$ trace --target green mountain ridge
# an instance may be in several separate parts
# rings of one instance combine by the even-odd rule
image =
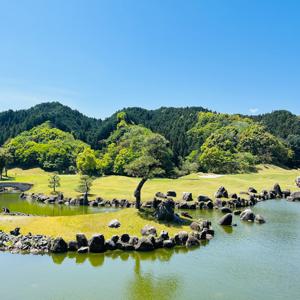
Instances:
[[[82,140],[95,149],[101,149],[103,145],[103,140],[107,139],[117,126],[117,112],[104,120],[88,117],[78,111],[57,102],[50,102],[36,105],[29,109],[25,109],[16,111],[11,110],[5,111],[0,113],[0,145],[24,131],[29,130],[49,120],[53,126],[64,131],[72,133],[76,139]],[[158,109],[150,110],[138,107],[132,107],[119,110],[126,112],[127,121],[136,124],[140,124],[162,135],[170,142],[170,146],[174,154],[175,163],[179,163],[180,157],[186,157],[193,149],[194,145],[188,135],[188,131],[194,127],[197,122],[198,112],[209,112],[210,110],[200,107],[187,107],[183,108],[167,107],[162,107]],[[264,125],[268,131],[283,140],[292,148],[295,153],[295,164],[300,165],[300,118],[288,111],[282,110],[278,110],[270,113],[254,116],[247,116],[251,119]]]

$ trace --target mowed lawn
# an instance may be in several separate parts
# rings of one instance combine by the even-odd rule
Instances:
[[[245,191],[251,186],[258,190],[267,189],[271,189],[275,183],[279,183],[283,189],[297,190],[295,183],[295,178],[300,175],[300,170],[290,170],[268,165],[259,166],[259,171],[256,173],[244,174],[226,175],[218,177],[211,176],[207,178],[207,174],[193,174],[176,179],[157,178],[149,180],[146,182],[142,191],[142,201],[151,200],[156,192],[165,192],[169,190],[175,190],[177,193],[177,199],[181,199],[182,192],[192,192],[195,198],[200,194],[208,195],[212,197],[216,191],[220,186],[225,186],[230,193],[236,192]],[[116,198],[120,199],[124,198],[130,200],[134,200],[133,192],[140,179],[123,176],[106,176],[97,178],[94,182],[91,192],[91,198],[99,196],[109,200]],[[48,179],[50,174],[40,169],[31,169],[27,170],[13,169],[8,172],[13,181],[32,183],[34,185],[30,192],[50,194],[51,190],[48,186]],[[61,179],[61,187],[58,189],[68,197],[74,197],[79,194],[75,191],[79,181],[79,175],[60,175]]]
[[[189,226],[172,224],[172,225],[162,223],[147,219],[141,216],[135,208],[127,208],[114,212],[83,215],[51,217],[36,217],[8,216],[0,215],[0,229],[7,232],[17,227],[21,227],[21,233],[26,234],[30,232],[33,234],[42,234],[53,237],[61,236],[67,240],[74,240],[76,233],[85,233],[89,239],[92,235],[102,233],[107,239],[116,234],[120,234],[127,233],[134,236],[141,236],[141,229],[147,224],[153,225],[157,230],[158,234],[163,230],[168,231],[170,236],[172,236],[181,230],[190,231]],[[108,223],[113,219],[118,219],[121,223],[121,228],[109,228]]]

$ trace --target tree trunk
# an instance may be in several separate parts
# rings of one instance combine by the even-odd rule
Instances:
[[[141,205],[141,191],[144,184],[147,180],[147,178],[142,178],[134,192],[134,196],[136,200],[135,207],[138,209],[140,209]]]
[[[8,177],[8,170],[6,166],[5,169],[5,177]]]

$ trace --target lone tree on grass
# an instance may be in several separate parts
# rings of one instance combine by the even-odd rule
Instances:
[[[7,178],[7,168],[10,163],[11,165],[12,159],[12,157],[8,150],[5,148],[0,148],[0,180],[2,180],[2,176],[4,169],[5,171],[5,175]]]
[[[86,175],[81,175],[80,178],[79,183],[77,187],[76,191],[83,194],[84,196],[84,201],[87,202],[88,200],[88,195],[91,188],[94,180],[96,178]]]
[[[56,193],[56,188],[60,187],[60,178],[58,174],[53,174],[52,176],[51,174],[48,181],[49,183],[48,187],[53,189],[53,193]]]
[[[131,162],[125,166],[125,173],[130,176],[141,178],[139,183],[134,192],[134,196],[136,200],[135,208],[140,209],[141,205],[141,191],[144,185],[147,180],[156,176],[160,176],[166,173],[172,167],[172,163],[170,159],[171,155],[171,151],[168,147],[168,142],[165,138],[160,135],[156,134],[152,134],[144,140],[144,146],[142,154]]]

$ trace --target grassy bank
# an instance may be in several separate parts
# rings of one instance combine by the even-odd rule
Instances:
[[[295,182],[295,178],[300,175],[300,170],[290,170],[268,165],[260,166],[257,173],[245,174],[226,175],[219,177],[209,178],[204,174],[193,174],[176,179],[153,179],[146,182],[142,192],[142,200],[147,200],[152,199],[154,194],[158,191],[165,192],[168,190],[176,190],[179,199],[184,191],[192,192],[194,196],[204,194],[212,197],[216,190],[222,185],[226,187],[231,192],[246,191],[250,185],[260,190],[265,188],[270,189],[275,183],[279,183],[284,189],[296,190]],[[139,180],[139,179],[122,176],[107,176],[105,177],[97,178],[94,183],[91,192],[92,196],[100,196],[107,199],[122,198],[133,200],[133,192]],[[50,194],[51,190],[48,186],[48,181],[49,173],[39,169],[31,169],[27,170],[15,169],[8,171],[12,181],[28,182],[34,184],[31,192],[40,192]],[[73,197],[78,195],[75,190],[79,180],[79,175],[61,175],[61,187],[58,189],[67,196]]]
[[[115,212],[95,214],[63,217],[32,217],[10,216],[0,216],[0,229],[7,232],[17,227],[21,227],[21,233],[26,234],[30,232],[34,234],[42,234],[54,237],[61,236],[67,240],[75,239],[75,233],[84,232],[89,237],[97,233],[102,233],[106,238],[110,238],[112,235],[126,233],[137,236],[141,235],[140,231],[146,224],[150,224],[154,225],[159,233],[162,230],[167,230],[171,236],[181,230],[191,231],[188,226],[179,226],[171,225],[169,226],[162,223],[151,221],[140,216],[138,212],[133,207]],[[110,228],[106,225],[113,219],[118,219],[121,223],[121,228]]]

